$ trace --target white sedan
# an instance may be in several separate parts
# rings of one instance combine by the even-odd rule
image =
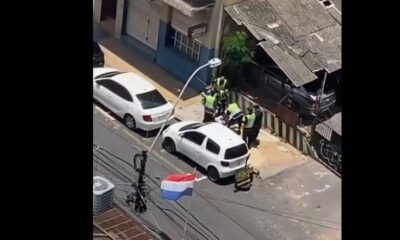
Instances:
[[[225,178],[234,175],[240,169],[245,168],[246,162],[250,155],[248,148],[246,144],[241,137],[228,128],[218,123],[203,123],[191,121],[185,121],[173,124],[163,131],[162,137],[163,137],[162,145],[169,153],[179,152],[185,155],[205,169],[210,180],[214,182],[221,178]]]
[[[136,74],[128,72],[121,72],[115,69],[109,68],[93,68],[93,97],[99,102],[118,116],[123,119],[125,124],[128,128],[133,130],[139,128],[148,131],[160,128],[173,107],[157,90],[154,86],[140,76]],[[174,117],[173,113],[166,124],[172,123]]]

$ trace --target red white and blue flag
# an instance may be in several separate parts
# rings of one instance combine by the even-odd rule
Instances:
[[[195,178],[195,174],[174,174],[166,177],[161,183],[161,197],[164,199],[176,201],[181,197],[186,195],[187,196],[191,196],[192,194]]]

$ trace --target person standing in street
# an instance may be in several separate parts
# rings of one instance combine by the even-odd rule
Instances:
[[[244,113],[243,112],[236,102],[233,102],[228,105],[226,112],[228,117],[227,126],[229,129],[233,124],[237,123],[238,125],[238,133],[240,136],[241,132],[242,123],[244,115]]]
[[[255,105],[254,107],[255,119],[253,129],[253,137],[252,142],[257,142],[257,138],[261,128],[263,116],[263,112],[260,109],[259,105]]]
[[[224,113],[226,109],[228,103],[229,97],[229,92],[226,88],[225,90],[222,90],[218,91],[217,111],[217,115],[220,115]]]
[[[213,89],[216,91],[222,91],[220,90],[224,91],[227,86],[227,82],[228,82],[226,78],[224,76],[220,76],[222,77],[219,77],[213,80],[212,85]]]
[[[204,94],[203,103],[205,108],[204,109],[204,116],[203,123],[215,121],[214,120],[214,116],[217,105],[217,97],[213,90],[208,94]]]
[[[244,124],[243,135],[243,139],[246,143],[249,148],[253,138],[253,128],[255,120],[255,113],[254,113],[252,108],[250,107],[248,107],[246,116],[244,118]]]

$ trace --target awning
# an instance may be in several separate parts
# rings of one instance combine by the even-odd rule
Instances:
[[[180,11],[186,15],[190,17],[191,17],[197,12],[202,11],[215,4],[215,3],[213,0],[205,1],[204,5],[200,7],[194,7],[182,0],[160,0],[163,2]]]
[[[326,129],[326,127],[327,127],[341,136],[342,134],[342,125],[341,127],[342,121],[342,113],[340,112],[338,113],[337,113],[329,119],[323,122],[324,123],[317,124],[316,129],[317,132],[321,134],[323,131],[321,129]],[[327,138],[329,140],[330,140],[330,136],[329,134],[329,139]]]

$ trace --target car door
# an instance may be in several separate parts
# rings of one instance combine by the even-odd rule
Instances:
[[[114,81],[112,81],[108,86],[109,90],[114,93],[111,95],[110,104],[112,105],[114,113],[121,117],[123,117],[125,113],[129,112],[132,106],[133,101],[132,94],[128,91],[129,90],[120,84]]]
[[[101,89],[102,98],[104,98],[105,103],[104,105],[117,115],[121,117],[128,111],[132,102],[132,97],[128,90],[124,87],[118,83],[110,79],[104,79],[106,80],[101,80],[99,81],[101,86],[100,88],[104,88],[105,90]]]
[[[205,135],[201,133],[194,131],[191,131],[183,133],[180,143],[179,149],[181,153],[182,153],[188,157],[192,160],[197,163],[199,163],[200,158],[200,154],[202,151],[202,145],[204,141],[205,137]]]
[[[218,143],[209,138],[207,138],[205,146],[205,150],[201,152],[199,160],[199,163],[202,167],[207,168],[208,165],[209,167],[209,164],[217,165],[218,167],[218,158],[221,151],[221,148]]]
[[[112,110],[112,106],[110,104],[110,100],[111,94],[114,94],[108,89],[109,83],[112,81],[109,79],[102,79],[94,82],[93,93],[96,100],[97,100],[107,108],[111,110]]]

